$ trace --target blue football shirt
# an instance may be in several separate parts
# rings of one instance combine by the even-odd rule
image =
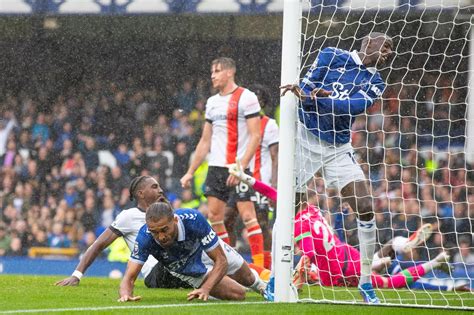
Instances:
[[[178,218],[178,237],[176,242],[169,248],[162,247],[154,238],[148,230],[147,225],[143,226],[138,233],[131,256],[130,260],[140,264],[144,264],[150,254],[153,256],[165,266],[169,270],[181,274],[189,276],[197,277],[204,274],[208,271],[202,261],[202,255],[203,251],[207,252],[212,250],[219,246],[218,236],[201,213],[195,210],[187,209],[176,209],[175,214]]]
[[[299,108],[299,119],[314,135],[329,143],[350,143],[350,131],[356,116],[366,111],[383,92],[385,88],[385,84],[380,75],[374,68],[368,68],[363,65],[356,51],[351,52],[331,47],[322,50],[300,84],[304,94],[309,95],[311,91],[317,88],[322,88],[333,93],[328,97],[317,97],[316,102],[308,97],[302,102]]]

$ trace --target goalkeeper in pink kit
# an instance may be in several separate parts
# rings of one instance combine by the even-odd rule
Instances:
[[[340,241],[318,208],[310,204],[305,203],[297,213],[295,217],[294,230],[295,242],[302,254],[302,269],[310,268],[311,262],[317,266],[320,284],[324,286],[346,286],[355,287],[359,284],[360,273],[360,252],[350,245]],[[377,288],[402,288],[406,287],[434,269],[447,267],[448,255],[444,251],[434,259],[425,263],[405,269],[393,276],[383,276],[376,274],[371,275],[372,285]],[[387,251],[399,248],[403,250],[417,245],[426,240],[431,233],[431,225],[425,225],[419,230],[410,239],[399,237],[391,243],[384,246],[375,256],[375,263],[387,256]],[[277,198],[277,191],[273,188],[244,173],[237,164],[229,165],[229,172],[251,186],[257,191],[275,202]],[[271,296],[273,292],[268,292],[267,296]],[[272,290],[271,284],[267,287]]]

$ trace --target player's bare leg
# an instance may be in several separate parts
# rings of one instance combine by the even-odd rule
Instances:
[[[210,292],[210,296],[218,299],[225,300],[244,300],[245,298],[246,290],[243,286],[233,279],[232,280],[229,276],[225,276],[219,283],[214,286],[214,287]]]
[[[262,294],[266,286],[266,282],[262,281],[258,274],[255,270],[250,268],[248,264],[244,262],[241,267],[232,275],[228,275],[230,277],[240,284],[253,290],[258,293]]]
[[[398,253],[407,253],[416,248],[421,244],[428,240],[432,233],[432,225],[428,223],[421,226],[409,237],[398,236],[392,239],[385,244],[383,246],[374,256],[374,259],[372,265],[372,270],[379,272],[385,267],[389,266],[392,259],[394,259]]]
[[[372,264],[376,243],[376,225],[372,203],[372,198],[367,183],[364,181],[356,181],[348,184],[340,191],[343,198],[343,202],[347,202],[358,215],[358,233],[361,258],[361,275],[359,283],[359,288],[364,299],[367,303],[376,304],[380,303],[379,299],[376,296],[371,283]]]
[[[224,211],[226,204],[225,202],[213,196],[208,196],[208,218],[212,227],[219,237],[225,242],[229,245],[229,237],[226,229],[224,223]]]
[[[262,231],[259,224],[257,220],[254,204],[252,201],[238,201],[237,204],[237,208],[242,219],[247,229],[248,233],[249,245],[250,245],[253,262],[255,265],[263,267],[264,263],[263,246],[263,236]]]
[[[235,226],[237,222],[237,218],[239,214],[237,210],[237,209],[230,207],[226,206],[225,211],[225,217],[224,221],[225,227],[227,231],[229,239],[229,244],[233,247],[237,246],[236,245],[236,235]]]

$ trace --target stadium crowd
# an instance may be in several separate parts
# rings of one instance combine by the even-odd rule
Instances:
[[[53,99],[22,94],[6,96],[0,103],[1,118],[0,123],[0,256],[24,256],[32,246],[87,248],[121,210],[130,206],[128,184],[134,176],[147,174],[155,177],[161,184],[175,207],[199,208],[205,214],[207,205],[202,195],[206,166],[201,167],[195,176],[192,190],[182,189],[179,180],[186,172],[192,152],[199,138],[204,119],[205,100],[213,93],[206,80],[185,79],[177,88],[171,84],[162,89],[154,88],[143,89],[132,82],[119,83],[93,82],[70,88],[67,92]],[[453,84],[449,81],[429,84],[419,92],[410,90],[411,86],[389,85],[382,102],[375,106],[367,117],[356,121],[352,139],[358,158],[362,161],[373,186],[380,240],[381,244],[398,235],[405,236],[426,222],[433,224],[435,232],[428,242],[429,251],[419,251],[413,259],[428,260],[444,248],[451,251],[456,260],[473,261],[474,199],[474,172],[462,153],[464,129],[465,95],[458,89],[449,88]],[[334,215],[341,214],[341,205],[322,190],[321,181],[315,181],[315,189],[320,195],[320,203]],[[355,245],[356,231],[355,215],[348,213],[343,215],[346,241]],[[414,94],[421,99],[408,101]]]

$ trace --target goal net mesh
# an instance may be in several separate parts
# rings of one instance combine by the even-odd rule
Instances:
[[[335,47],[349,51],[358,50],[364,36],[372,32],[382,32],[393,38],[394,57],[379,70],[387,85],[382,98],[354,121],[351,135],[354,157],[361,166],[371,187],[377,227],[377,250],[393,242],[394,255],[391,260],[374,267],[374,272],[384,277],[392,276],[403,270],[434,259],[441,251],[449,254],[450,269],[434,270],[421,277],[407,280],[407,286],[395,289],[387,288],[385,283],[377,288],[377,294],[382,303],[419,306],[474,308],[474,294],[463,291],[473,286],[474,266],[473,231],[474,219],[474,171],[466,153],[468,139],[469,83],[469,72],[471,16],[470,12],[474,7],[453,1],[380,1],[359,0],[347,1],[306,1],[303,8],[302,23],[301,79],[307,73],[319,52],[326,47]],[[355,213],[343,203],[337,191],[326,188],[322,175],[318,173],[306,185],[309,201],[318,206],[332,229],[327,231],[358,250],[357,226]],[[301,263],[295,270],[295,277],[300,276],[299,300],[335,303],[362,303],[361,297],[351,281],[322,286],[320,276],[322,267],[313,262],[305,266]],[[404,246],[422,225],[428,238],[406,248]],[[341,269],[352,263],[341,261]]]

